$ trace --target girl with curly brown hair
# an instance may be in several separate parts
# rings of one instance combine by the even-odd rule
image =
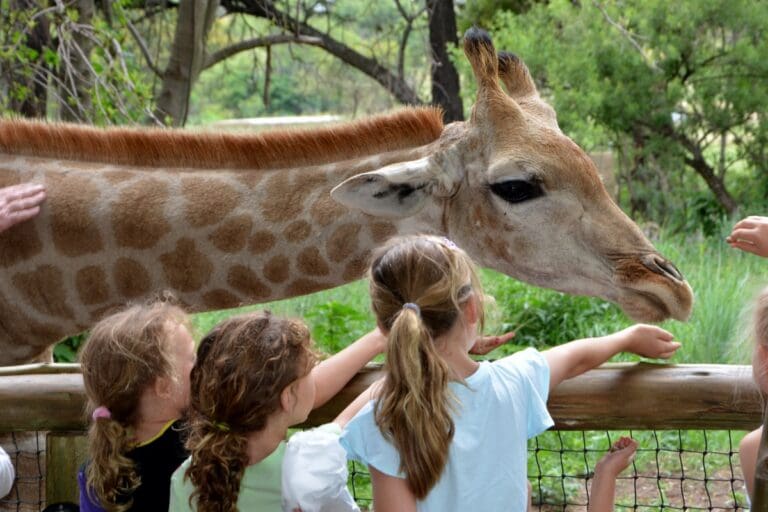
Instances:
[[[83,512],[112,511],[163,511],[168,509],[170,475],[187,456],[181,435],[183,416],[189,402],[189,375],[195,360],[195,348],[185,312],[165,299],[152,303],[135,305],[105,318],[93,328],[80,355],[80,359],[91,422],[89,430],[89,460],[79,474],[80,508]]]
[[[373,357],[383,351],[386,340],[376,329],[342,351],[318,364],[308,328],[302,321],[275,317],[266,311],[229,318],[216,326],[200,343],[197,361],[192,371],[188,447],[191,455],[172,476],[170,511],[228,512],[239,510],[280,511],[282,499],[282,468],[288,428],[306,420],[310,411],[330,399]],[[340,425],[332,424],[326,427],[340,434]]]

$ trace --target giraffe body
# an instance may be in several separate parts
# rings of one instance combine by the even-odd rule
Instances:
[[[393,235],[424,232],[450,237],[481,264],[531,283],[571,293],[599,296],[618,303],[629,315],[641,320],[686,319],[692,306],[692,292],[675,268],[661,257],[639,230],[611,201],[587,155],[559,131],[553,111],[540,99],[522,62],[496,53],[489,41],[468,35],[465,48],[480,86],[471,121],[442,126],[439,112],[431,109],[412,109],[342,126],[305,132],[242,136],[155,130],[98,129],[17,121],[0,122],[0,187],[27,181],[45,183],[49,195],[40,216],[0,234],[0,364],[17,364],[37,357],[60,338],[85,329],[117,306],[170,290],[192,311],[219,309],[295,296],[337,286],[361,277],[371,250]],[[502,92],[497,79],[503,80],[509,93]]]

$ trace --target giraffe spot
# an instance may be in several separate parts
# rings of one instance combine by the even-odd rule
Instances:
[[[100,307],[90,311],[89,313],[90,319],[94,322],[98,321],[105,317],[118,311],[124,306],[118,303],[112,303],[105,306]]]
[[[0,296],[0,308],[4,313],[0,317],[0,338],[11,341],[24,350],[20,350],[18,354],[3,354],[3,361],[7,363],[18,364],[26,362],[66,335],[65,329],[58,323],[52,324],[40,323],[29,318],[19,306],[17,300],[9,301],[4,296]],[[28,346],[22,346],[22,342]]]
[[[19,172],[15,170],[7,168],[0,168],[0,187],[4,187],[16,185],[22,183],[22,180]],[[31,167],[35,168],[36,166]]]
[[[271,258],[263,267],[263,274],[268,280],[274,283],[281,283],[287,280],[289,276],[290,266],[290,260],[286,257],[282,255],[278,255]]]
[[[284,236],[288,241],[293,243],[305,240],[311,234],[311,226],[308,222],[301,220],[293,222],[287,226],[284,232]]]
[[[271,232],[265,231],[258,231],[249,239],[249,249],[252,254],[261,254],[270,250],[276,244],[276,238]]]
[[[308,247],[300,252],[297,258],[298,269],[305,274],[314,276],[327,275],[330,271],[328,264],[325,261],[316,247]]]
[[[91,305],[105,302],[109,297],[109,287],[107,283],[107,276],[102,268],[95,266],[87,266],[77,271],[75,278],[76,288],[81,301],[84,305]]]
[[[129,298],[139,297],[151,291],[151,279],[147,270],[138,261],[128,258],[119,258],[114,265],[113,274],[115,285],[119,294],[124,297]]]
[[[229,269],[227,278],[227,282],[231,287],[250,298],[264,299],[269,297],[271,293],[271,289],[262,282],[252,270],[245,266],[241,265],[237,265]]]
[[[189,292],[199,290],[204,284],[208,282],[214,269],[213,265],[205,255],[196,249],[194,241],[188,238],[182,238],[177,241],[175,250],[161,255],[160,260],[165,275],[171,287],[176,290],[183,292]]]
[[[264,177],[264,173],[260,171],[248,171],[246,172],[240,172],[236,175],[238,180],[251,190],[255,190]]]
[[[99,188],[89,179],[73,174],[48,173],[46,185],[51,192],[46,199],[53,243],[57,250],[67,256],[77,256],[99,252],[103,249],[102,239],[99,229],[91,213],[100,194]]]
[[[274,222],[282,221],[298,217],[304,211],[304,204],[311,190],[310,188],[295,186],[291,183],[290,176],[284,173],[276,173],[268,179],[264,189],[264,198],[261,205],[262,209],[262,214],[267,221]]]
[[[51,265],[43,265],[30,272],[19,273],[13,276],[12,281],[15,286],[29,305],[39,312],[49,315],[68,319],[74,315],[68,305],[66,294],[64,289],[62,272]]]
[[[171,231],[171,226],[165,219],[164,208],[169,199],[168,186],[166,182],[158,179],[148,178],[127,186],[119,193],[117,201],[112,205],[111,220],[116,242],[123,247],[145,249],[152,247],[165,235]]]
[[[37,231],[35,228],[36,223],[31,221],[18,224],[10,228],[0,234],[0,266],[6,267],[10,267],[16,263],[30,259],[41,252],[43,247]]]
[[[226,221],[213,232],[208,238],[216,248],[223,252],[230,253],[234,253],[243,249],[248,242],[248,236],[252,228],[253,222],[250,216],[246,215],[241,215],[232,218]]]
[[[325,226],[347,213],[347,208],[333,200],[329,194],[322,194],[313,204],[311,208],[310,213],[314,221],[320,225]]]
[[[373,222],[370,226],[371,237],[376,244],[381,244],[397,234],[397,229],[395,225],[389,222]]]
[[[361,254],[356,256],[346,264],[342,277],[346,281],[351,281],[359,279],[364,275],[370,263],[370,251],[366,251]]]
[[[136,176],[136,173],[130,171],[122,170],[116,170],[114,171],[106,171],[101,174],[108,182],[114,185],[119,184],[132,179]]]
[[[331,261],[338,262],[342,261],[357,250],[358,242],[358,235],[361,228],[360,224],[354,224],[348,223],[340,226],[330,236],[326,244],[326,250]]]
[[[200,227],[219,223],[236,207],[240,199],[240,194],[234,187],[219,180],[195,177],[183,179],[181,185],[182,194],[186,200],[186,213],[188,222],[194,227]]]
[[[308,279],[300,278],[290,283],[286,288],[287,297],[300,296],[331,288],[334,284],[321,282]]]
[[[222,289],[214,289],[202,295],[204,305],[209,310],[227,309],[237,307],[242,305],[243,301],[229,291]]]

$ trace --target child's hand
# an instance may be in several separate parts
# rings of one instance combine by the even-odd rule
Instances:
[[[622,437],[614,443],[611,448],[597,463],[595,469],[596,477],[598,473],[614,478],[626,468],[634,458],[638,446],[637,441],[629,437]]]
[[[469,353],[476,355],[484,355],[501,345],[509,341],[515,336],[515,332],[509,332],[502,335],[496,336],[485,336],[477,339],[474,345],[470,348]]]
[[[726,238],[726,242],[732,247],[764,257],[768,257],[768,217],[750,216],[738,222],[734,227],[730,235]]]
[[[653,358],[662,358],[667,359],[672,356],[681,345],[680,343],[673,341],[673,335],[667,331],[656,326],[644,324],[637,324],[617,333],[626,339],[626,347],[624,351],[633,353],[644,357]]]

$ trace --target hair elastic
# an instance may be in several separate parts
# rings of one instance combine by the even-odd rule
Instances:
[[[214,422],[216,421],[212,422],[213,426],[218,430],[222,432],[229,432],[230,430],[230,426],[225,422]]]
[[[413,311],[418,315],[420,315],[420,308],[417,304],[410,302],[408,302],[403,304],[403,309],[409,309]]]
[[[103,406],[98,406],[92,413],[92,420],[95,421],[100,418],[111,419],[111,411],[107,407]]]
[[[445,246],[449,248],[454,250],[458,249],[458,246],[451,240],[446,237],[442,237],[442,241]]]

